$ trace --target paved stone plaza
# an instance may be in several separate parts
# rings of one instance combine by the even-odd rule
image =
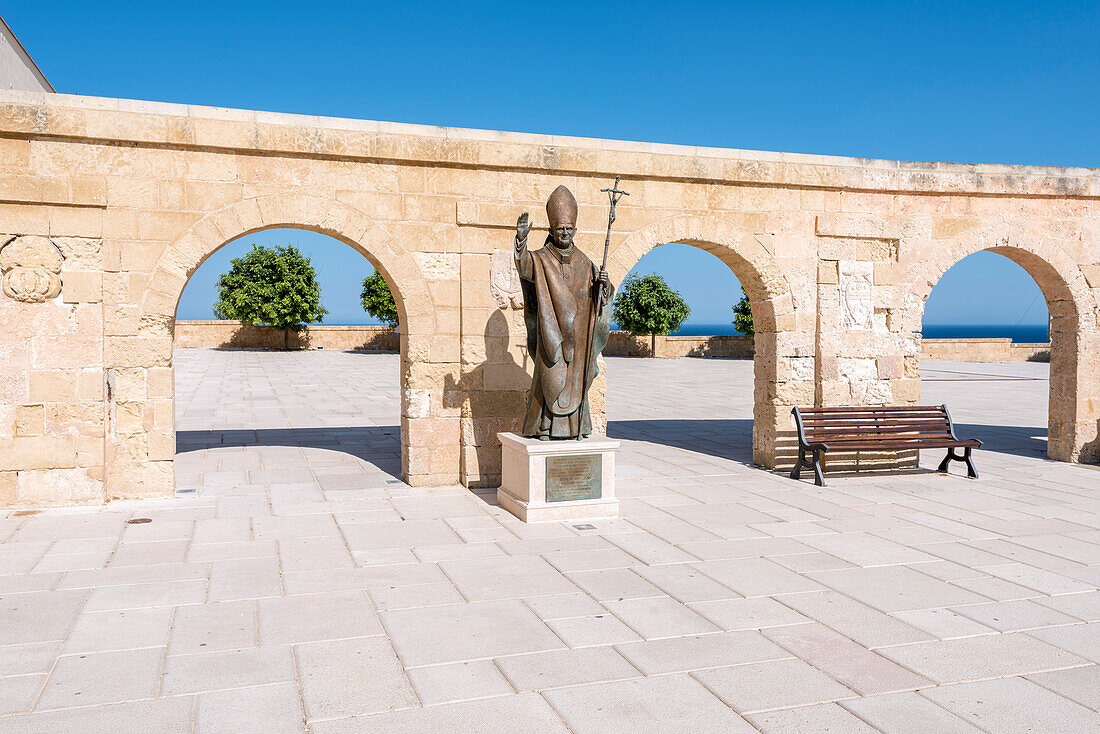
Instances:
[[[0,523],[0,732],[200,732],[575,732],[1082,732],[1100,729],[1100,470],[1045,460],[1046,364],[923,364],[925,402],[948,402],[961,433],[988,442],[976,455],[978,481],[929,471],[833,477],[824,489],[750,466],[752,365],[749,361],[609,359],[609,433],[624,440],[617,473],[623,519],[582,524],[523,525],[494,505],[493,495],[456,487],[412,488],[399,481],[398,356],[331,352],[275,353],[186,350],[176,353],[179,498],[9,514]],[[927,451],[921,464],[933,468],[942,454]]]

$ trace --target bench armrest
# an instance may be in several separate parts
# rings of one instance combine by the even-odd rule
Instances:
[[[945,403],[940,405],[946,417],[950,434],[953,439],[957,441],[962,440],[955,434],[954,424],[947,407]],[[978,447],[981,447],[981,441],[977,439],[967,439],[970,440],[978,441]]]
[[[811,444],[807,442],[801,414],[797,405],[792,408],[792,414],[796,425],[798,442],[802,449],[813,451],[819,450],[825,452],[830,450],[828,445],[824,443],[815,443]]]

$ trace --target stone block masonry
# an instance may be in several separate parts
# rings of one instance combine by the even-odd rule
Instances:
[[[402,474],[413,485],[491,485],[500,478],[497,433],[514,430],[525,401],[525,334],[507,259],[517,214],[530,211],[538,228],[545,196],[559,184],[568,185],[580,202],[578,245],[598,260],[606,214],[603,189],[618,173],[631,196],[619,208],[608,267],[616,283],[654,246],[679,241],[712,252],[730,268],[748,293],[756,322],[753,457],[763,467],[781,467],[791,460],[790,406],[919,401],[920,323],[925,300],[939,277],[963,257],[981,250],[1000,252],[1023,266],[1041,286],[1051,314],[1049,456],[1066,462],[1100,459],[1100,345],[1097,304],[1100,287],[1100,172],[1095,170],[879,161],[441,128],[0,90],[0,376],[0,501],[11,504],[56,504],[173,493],[172,343],[184,335],[175,322],[176,303],[190,276],[212,252],[241,235],[272,227],[301,227],[336,237],[364,255],[389,283],[400,312]],[[593,409],[601,426],[604,383],[594,385]]]

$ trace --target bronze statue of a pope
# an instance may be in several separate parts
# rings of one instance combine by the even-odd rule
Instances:
[[[549,197],[546,207],[550,230],[543,248],[530,250],[527,241],[532,226],[527,212],[518,218],[515,242],[515,260],[522,284],[528,350],[534,363],[534,374],[521,435],[542,440],[579,438],[591,435],[592,427],[587,391],[597,373],[597,358],[609,336],[613,287],[605,270],[597,267],[574,243],[578,210],[577,200],[565,186],[558,186]]]

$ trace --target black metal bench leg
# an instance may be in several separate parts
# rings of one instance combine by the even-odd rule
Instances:
[[[959,456],[956,452],[954,447],[948,448],[948,453],[938,467],[938,471],[942,473],[948,473],[949,463],[952,461],[959,461],[966,465],[968,478],[979,478],[972,461],[972,447],[963,447],[963,455]]]
[[[956,457],[954,447],[948,449],[948,453],[938,466],[938,472],[943,473],[948,473],[949,467],[949,463],[953,460],[958,460],[959,457]]]
[[[967,468],[967,474],[968,478],[979,478],[971,459],[972,447],[964,447],[964,453],[962,459],[965,463]]]
[[[800,447],[797,460],[790,473],[790,478],[796,480],[800,479],[800,475],[802,467],[805,462],[805,450]]]
[[[821,451],[813,451],[813,467],[815,478],[815,484],[818,486],[825,486],[821,462]]]

